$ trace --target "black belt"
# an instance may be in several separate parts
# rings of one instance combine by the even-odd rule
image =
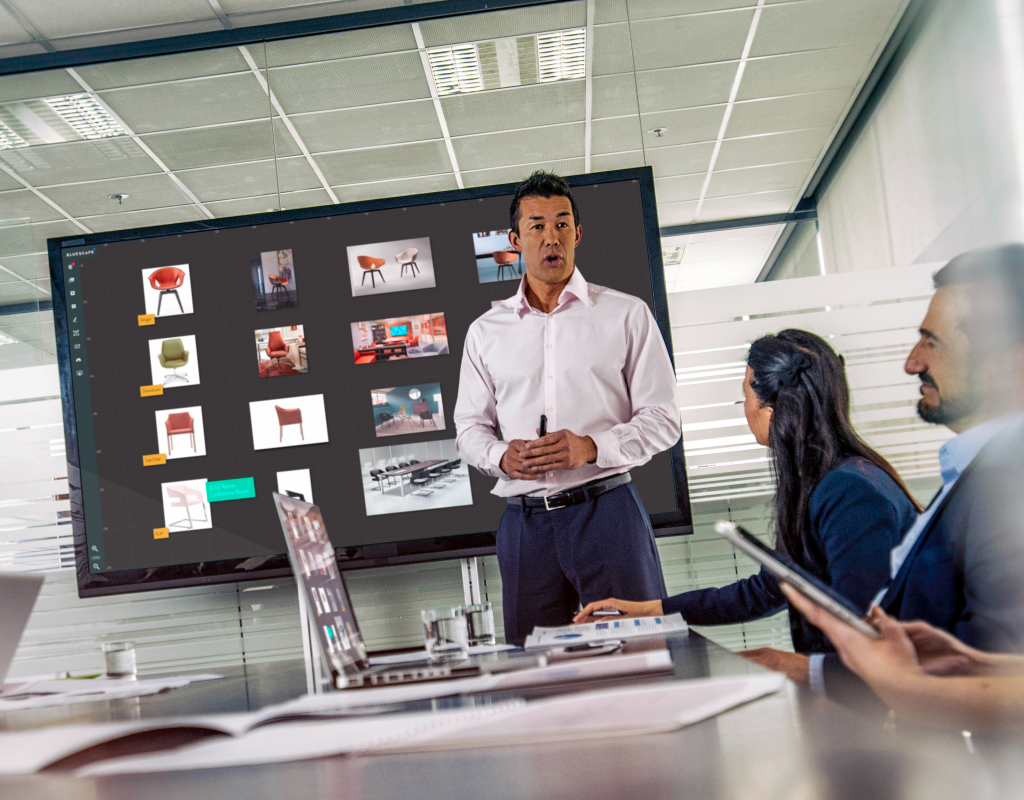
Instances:
[[[607,478],[598,480],[545,497],[519,496],[514,496],[506,498],[509,505],[513,505],[528,508],[540,508],[550,511],[583,503],[632,481],[629,471]]]

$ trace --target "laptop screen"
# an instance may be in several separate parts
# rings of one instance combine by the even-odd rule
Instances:
[[[299,585],[304,587],[310,615],[315,614],[316,626],[322,651],[327,657],[334,673],[354,674],[369,667],[365,648],[342,577],[336,566],[335,553],[329,539],[319,507],[294,498],[275,493],[274,498],[282,526],[294,574]]]

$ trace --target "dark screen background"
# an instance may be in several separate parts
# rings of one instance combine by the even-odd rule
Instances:
[[[455,438],[453,418],[463,346],[468,325],[491,307],[491,302],[515,294],[516,281],[478,284],[473,233],[507,228],[510,195],[152,238],[99,245],[94,256],[78,261],[89,376],[87,399],[75,385],[81,442],[84,409],[91,403],[99,493],[83,496],[87,519],[102,518],[102,531],[87,527],[88,543],[99,542],[109,571],[276,554],[285,551],[281,528],[271,500],[279,471],[310,468],[313,492],[336,547],[495,531],[506,502],[489,493],[496,480],[469,469],[474,505],[366,517],[358,453],[360,449]],[[639,182],[624,181],[574,188],[584,234],[575,259],[586,280],[642,298],[653,309]],[[352,298],[346,247],[429,236],[436,279],[436,288]],[[352,322],[439,312],[445,314],[450,355],[355,365],[350,330]],[[323,393],[330,443],[254,451],[248,402]],[[204,478],[211,481],[251,476],[255,479],[257,498],[212,503],[213,529],[193,531],[174,529],[168,539],[154,540],[153,529],[164,526],[161,483]],[[369,390],[428,381],[441,383],[446,426],[444,431],[383,439],[376,438]],[[202,405],[207,456],[169,460],[165,466],[142,467],[142,456],[165,450],[156,435],[155,410]],[[152,383],[148,341],[195,334],[201,384],[171,387],[161,396],[142,398],[138,387]],[[154,326],[138,326],[138,315],[145,313],[142,269],[189,263],[194,314],[158,318]],[[257,312],[253,300],[250,263],[252,253],[292,249],[299,307]],[[308,374],[259,378],[254,330],[303,324],[309,364]],[[663,452],[631,474],[649,513],[677,511],[670,455]]]

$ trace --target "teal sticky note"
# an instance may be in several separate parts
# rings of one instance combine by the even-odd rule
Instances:
[[[211,503],[216,502],[243,499],[256,498],[254,477],[247,477],[217,481],[208,481],[206,485],[207,499]]]

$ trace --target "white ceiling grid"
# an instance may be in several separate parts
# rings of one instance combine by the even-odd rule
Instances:
[[[539,168],[570,174],[650,164],[654,171],[662,226],[791,211],[905,7],[907,0],[579,0],[561,3],[199,52],[0,77],[0,105],[88,91],[130,134],[97,141],[63,141],[0,151],[0,220],[29,219],[35,240],[29,252],[0,244],[0,265],[20,279],[0,270],[0,304],[37,299],[48,284],[44,242],[48,237],[435,191],[514,181]],[[397,1],[298,4],[253,0],[177,0],[161,4],[114,0],[88,0],[77,5],[55,0],[0,0],[0,56],[107,41],[189,30],[212,30],[244,23],[391,6]],[[586,27],[586,78],[437,96],[425,51],[433,47],[483,42]],[[719,245],[706,238],[685,238],[683,260],[668,276],[670,292],[704,284],[716,274],[729,283],[754,279],[752,245]],[[108,197],[117,193],[130,195],[122,206]]]

